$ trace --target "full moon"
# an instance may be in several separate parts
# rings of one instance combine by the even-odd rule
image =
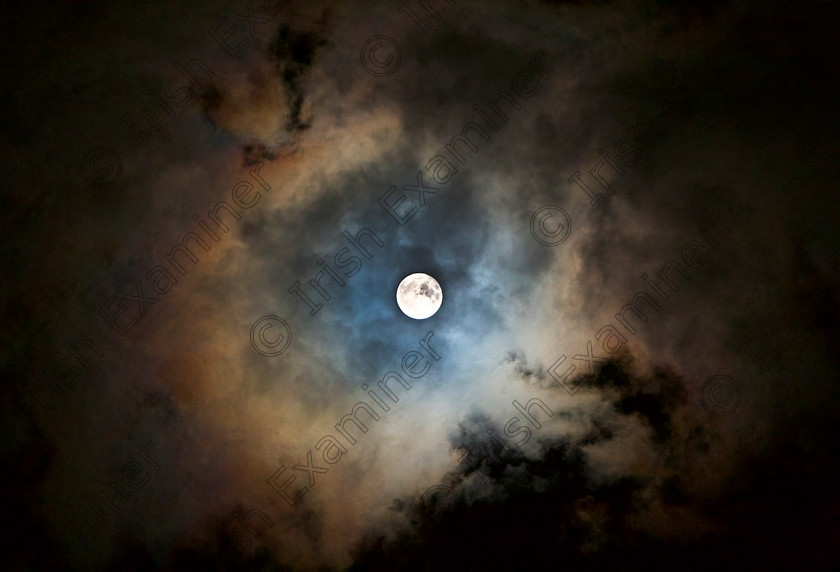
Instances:
[[[432,277],[423,273],[414,273],[404,278],[398,286],[396,296],[398,305],[406,316],[416,319],[427,319],[436,313],[442,304],[442,291],[438,282]]]

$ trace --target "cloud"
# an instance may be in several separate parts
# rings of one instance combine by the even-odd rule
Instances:
[[[781,524],[786,518],[826,521],[832,509],[816,504],[801,508],[787,504],[761,525],[754,517],[764,513],[764,503],[777,503],[782,490],[802,492],[811,483],[827,484],[837,459],[829,461],[829,470],[819,476],[794,474],[798,463],[815,468],[811,454],[822,455],[832,437],[818,429],[810,452],[792,453],[790,433],[749,459],[729,459],[726,466],[719,465],[726,438],[720,427],[710,427],[687,406],[687,380],[659,368],[647,377],[635,374],[629,357],[605,364],[596,375],[582,377],[588,392],[597,394],[610,408],[592,411],[584,421],[591,429],[580,440],[557,436],[539,436],[537,446],[528,451],[499,445],[485,434],[487,418],[479,414],[468,419],[450,439],[453,451],[470,452],[458,466],[422,495],[395,499],[391,509],[402,516],[400,528],[369,534],[354,555],[355,569],[462,569],[469,566],[490,569],[535,566],[549,559],[576,568],[593,569],[630,560],[641,566],[672,566],[684,569],[732,568],[738,566],[793,565],[805,556],[803,547],[769,555],[766,538],[782,539],[793,532]],[[611,448],[610,461],[623,454],[624,467],[603,464],[600,450]],[[808,561],[818,567],[830,564],[828,553],[810,554]],[[725,473],[725,482],[712,486],[711,468]],[[797,429],[821,426],[799,419]],[[631,433],[643,428],[643,437],[638,439]],[[792,534],[804,542],[804,530]],[[791,453],[794,459],[779,462]]]
[[[816,569],[834,554],[829,533],[836,459],[831,454],[837,396],[836,223],[830,199],[836,186],[836,114],[834,4],[813,2],[793,8],[752,3],[530,2],[434,3],[438,17],[412,2],[416,17],[378,3],[216,3],[185,9],[157,5],[79,10],[17,6],[6,23],[13,52],[4,100],[14,109],[0,139],[13,189],[3,204],[2,363],[15,380],[5,391],[4,456],[10,471],[14,563],[43,562],[45,567],[362,568],[515,568],[552,562],[585,569],[614,565],[681,569],[788,564],[807,554]],[[377,408],[370,394],[390,371],[403,372],[403,359],[431,329],[438,360],[363,431],[337,464],[328,463],[316,445],[361,401]],[[393,300],[398,281],[412,272],[429,272],[445,290],[442,311],[423,323],[402,316]],[[286,352],[269,358],[251,346],[252,327],[264,316],[281,316],[292,335]],[[378,77],[362,64],[362,47],[373,36],[387,36],[400,47],[399,67]],[[542,207],[563,208],[571,227],[566,241],[550,247],[534,239],[533,216]],[[310,490],[292,507],[268,482],[281,468]],[[154,267],[172,274],[171,290],[147,277]],[[543,403],[537,428],[518,406]],[[309,455],[327,473],[300,472]],[[122,333],[107,323],[121,308]],[[564,387],[557,378],[575,365]],[[777,551],[760,552],[762,537]]]

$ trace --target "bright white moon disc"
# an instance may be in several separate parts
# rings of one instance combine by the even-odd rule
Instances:
[[[425,319],[435,314],[442,304],[442,291],[438,282],[429,275],[422,273],[415,273],[404,278],[398,286],[396,297],[398,305],[403,312],[408,316],[415,319]]]

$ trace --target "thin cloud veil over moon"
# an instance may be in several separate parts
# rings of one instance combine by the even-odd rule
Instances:
[[[36,0],[4,3],[0,138],[0,360],[7,383],[0,386],[0,457],[3,469],[0,570],[611,570],[836,570],[838,564],[840,359],[840,35],[840,2],[819,0],[613,0],[305,1],[249,0],[48,3]]]
[[[428,318],[435,314],[441,306],[443,301],[442,289],[437,281],[426,273],[415,273],[405,277],[400,283],[397,289],[396,298],[399,307],[406,316],[420,320]]]

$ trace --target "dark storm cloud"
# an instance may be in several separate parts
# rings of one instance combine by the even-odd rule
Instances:
[[[535,565],[547,557],[544,551],[550,551],[552,559],[560,559],[568,566],[586,563],[586,554],[580,555],[580,546],[589,546],[584,552],[610,551],[622,536],[625,515],[639,510],[633,496],[645,486],[641,480],[624,478],[608,482],[593,478],[581,445],[564,439],[542,440],[537,458],[530,458],[513,448],[503,448],[485,437],[486,419],[479,415],[467,421],[451,439],[453,449],[464,453],[465,459],[456,471],[441,479],[450,490],[419,502],[415,497],[398,503],[411,525],[409,529],[398,532],[396,538],[368,539],[355,560],[359,569],[383,569],[396,566],[402,569],[422,569],[429,566],[439,569],[487,568],[500,569]],[[603,371],[594,380],[596,386],[615,384],[615,375],[629,377],[619,364],[612,362],[612,371]],[[612,438],[607,434],[602,434],[595,441]],[[613,403],[618,412],[621,404]],[[490,537],[498,540],[488,543]]]
[[[246,142],[243,146],[244,162],[249,165],[260,159],[273,160],[279,155],[293,155],[297,150],[297,134],[308,128],[312,119],[303,111],[308,92],[309,72],[320,50],[329,43],[324,36],[324,20],[315,30],[296,30],[286,23],[281,23],[266,50],[266,57],[271,66],[265,69],[254,71],[249,79],[251,91],[246,94],[240,93],[238,84],[233,92],[224,85],[217,85],[211,81],[203,90],[200,97],[200,108],[223,130],[228,130],[235,135],[242,136],[238,119],[245,108],[266,106],[270,110],[285,116],[285,122],[277,125],[278,133],[266,133],[261,137],[251,134],[245,135]]]
[[[292,110],[289,127],[291,129],[304,129],[308,127],[308,123],[302,122],[301,111],[305,90],[306,73],[312,65],[317,49],[327,44],[327,40],[323,38],[318,38],[315,33],[295,31],[286,26],[281,26],[277,33],[277,36],[270,48],[270,52],[281,63],[283,80],[292,95]]]
[[[598,569],[632,561],[635,568],[706,570],[713,566],[731,570],[743,566],[794,566],[801,561],[822,570],[832,562],[827,537],[814,546],[808,539],[812,532],[790,529],[790,521],[805,527],[826,526],[838,499],[829,476],[837,469],[837,460],[828,454],[835,431],[824,431],[823,419],[791,419],[790,430],[778,432],[771,447],[740,461],[733,477],[714,494],[697,483],[698,467],[711,462],[722,437],[719,429],[690,419],[685,406],[687,386],[679,376],[659,369],[649,377],[636,377],[626,359],[607,363],[595,376],[581,376],[590,393],[601,393],[611,406],[611,413],[590,420],[593,431],[578,442],[553,437],[540,440],[538,456],[529,456],[512,447],[504,447],[486,437],[487,419],[479,414],[468,419],[451,438],[451,446],[463,459],[458,468],[441,478],[442,488],[430,488],[425,496],[395,500],[391,509],[405,516],[405,526],[390,534],[368,536],[356,552],[354,569],[507,569],[537,566],[548,560],[577,569]],[[617,438],[607,427],[636,416],[649,427],[647,446],[662,464],[659,472],[608,477],[590,465],[587,447]],[[670,520],[684,529],[678,541],[662,522]],[[804,506],[778,500],[789,494],[796,494]],[[768,549],[768,538],[784,544],[784,550]],[[770,519],[760,522],[768,504],[774,507]],[[672,422],[682,420],[680,434],[672,433]],[[805,447],[790,448],[800,438]],[[809,467],[803,475],[796,466]],[[653,527],[642,525],[649,518]]]
[[[553,387],[554,383],[546,374],[546,368],[544,364],[530,364],[521,350],[509,352],[503,361],[513,365],[516,376],[530,386],[542,389],[548,389]]]

